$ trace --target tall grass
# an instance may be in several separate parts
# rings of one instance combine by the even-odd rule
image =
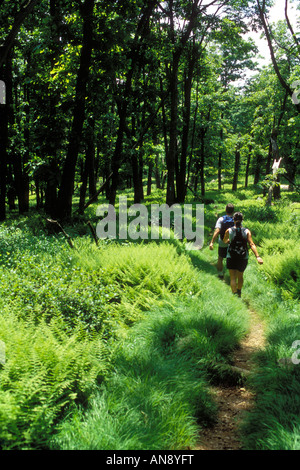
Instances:
[[[6,362],[0,368],[1,420],[2,425],[0,439],[2,449],[47,449],[50,445],[60,448],[184,448],[195,442],[199,427],[208,423],[214,414],[215,407],[213,399],[208,391],[208,381],[212,371],[230,360],[230,354],[246,331],[246,310],[241,309],[238,299],[226,298],[226,287],[220,284],[216,290],[212,277],[195,269],[190,257],[178,243],[158,243],[136,244],[103,241],[97,246],[86,236],[74,238],[75,249],[71,250],[62,237],[49,236],[25,223],[20,226],[2,227],[0,240],[1,266],[0,278],[1,306],[0,340],[6,345]],[[64,423],[54,442],[53,435],[62,419]],[[76,428],[75,421],[80,427],[76,439],[70,436]]]
[[[205,248],[198,252],[186,252],[180,241],[138,243],[115,241],[101,241],[97,247],[81,222],[66,229],[72,234],[75,249],[71,250],[61,235],[49,236],[45,222],[39,215],[2,224],[0,242],[0,340],[5,344],[6,362],[0,365],[0,445],[2,449],[181,449],[193,446],[198,438],[200,429],[211,424],[216,417],[216,404],[209,385],[217,381],[237,381],[228,368],[232,354],[248,330],[248,303],[260,314],[267,324],[267,348],[257,356],[258,373],[251,382],[257,397],[255,408],[245,421],[243,432],[245,447],[252,449],[299,449],[299,366],[290,362],[293,341],[300,339],[299,323],[299,252],[296,248],[299,232],[297,212],[286,196],[280,204],[267,209],[255,189],[233,193],[224,191],[214,196],[215,202],[205,207]],[[260,268],[251,256],[245,276],[242,301],[231,295],[229,286],[216,280],[216,251],[208,251],[207,244],[217,216],[223,214],[226,202],[232,202],[245,214],[245,225],[249,227],[265,261]]]
[[[193,446],[199,438],[199,426],[203,427],[212,423],[216,416],[216,405],[208,387],[208,374],[212,363],[222,365],[227,362],[230,354],[236,347],[246,330],[246,319],[245,310],[238,314],[235,302],[223,302],[224,307],[216,313],[216,309],[219,305],[218,300],[208,304],[205,298],[192,301],[178,301],[161,308],[148,312],[148,317],[134,326],[124,340],[118,343],[113,355],[114,372],[109,377],[102,390],[96,394],[87,411],[79,408],[76,414],[61,424],[53,442],[54,448],[65,449],[103,450],[182,449]],[[219,301],[223,293],[218,293]]]
[[[300,402],[300,366],[292,361],[295,350],[291,345],[300,338],[299,279],[299,215],[295,203],[290,204],[284,197],[281,202],[270,208],[256,205],[252,207],[250,201],[242,202],[245,216],[245,225],[250,228],[260,253],[264,260],[264,264],[258,267],[255,262],[251,262],[245,273],[245,281],[243,290],[244,300],[265,319],[266,331],[266,347],[256,355],[257,372],[249,382],[256,394],[256,405],[246,416],[241,429],[245,448],[252,450],[300,450],[299,418]]]

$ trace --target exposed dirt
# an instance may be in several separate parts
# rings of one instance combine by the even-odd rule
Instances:
[[[195,448],[195,450],[242,450],[239,434],[239,424],[245,411],[250,410],[255,397],[253,393],[247,386],[247,380],[244,386],[219,386],[212,389],[215,395],[215,398],[219,408],[217,423],[213,427],[201,431],[199,444]],[[239,350],[237,350],[234,356],[234,366],[244,370],[245,375],[253,371],[254,365],[252,358],[254,353],[264,347],[264,331],[263,324],[255,312],[249,310],[251,317],[251,322],[249,335],[244,339]]]

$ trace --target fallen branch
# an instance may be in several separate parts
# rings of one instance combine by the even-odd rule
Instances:
[[[98,245],[98,239],[94,228],[91,222],[89,221],[88,220],[87,224],[89,227],[91,231],[93,237],[95,241],[96,245]]]
[[[48,219],[47,217],[47,222],[48,222],[57,226],[61,231],[64,235],[68,242],[71,248],[74,248],[74,246],[72,242],[71,238],[65,231],[58,221],[52,219]]]
[[[108,183],[112,177],[113,176],[113,172],[111,172],[106,180],[99,189],[89,200],[84,206],[83,211],[91,204],[96,200],[99,195],[105,188]]]

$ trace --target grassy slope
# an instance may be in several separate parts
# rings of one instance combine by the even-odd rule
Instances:
[[[87,411],[81,410],[63,424],[54,445],[67,449],[181,449],[195,444],[200,425],[204,426],[213,421],[216,410],[208,389],[208,377],[212,369],[217,376],[219,367],[229,360],[230,354],[247,330],[247,313],[245,308],[241,308],[237,299],[227,296],[227,288],[221,284],[217,290],[213,276],[195,269],[185,252],[178,253],[172,245],[166,244],[158,245],[149,244],[142,246],[113,247],[92,261],[96,265],[103,264],[113,271],[124,290],[118,313],[132,326],[128,329],[123,323],[116,334],[119,339],[113,346],[113,371],[108,377],[101,392],[96,394]]]
[[[0,441],[2,448],[36,448],[150,449],[181,448],[193,445],[200,426],[208,425],[215,416],[215,406],[208,387],[209,381],[220,379],[231,353],[247,330],[247,308],[241,301],[229,295],[229,287],[215,280],[215,270],[211,263],[216,261],[216,251],[186,252],[178,242],[142,244],[103,242],[96,248],[82,224],[67,228],[74,237],[76,249],[72,251],[62,238],[45,237],[45,227],[39,215],[2,226],[0,243],[1,263],[0,285],[1,293],[1,313],[0,338],[6,345],[6,362],[0,371],[1,389],[0,419],[2,423]],[[270,326],[269,347],[259,359],[262,371],[254,385],[258,393],[257,409],[248,420],[245,445],[252,448],[295,448],[298,434],[298,402],[293,398],[298,389],[298,368],[284,369],[278,367],[277,361],[283,353],[290,357],[292,340],[300,339],[298,326],[299,310],[296,301],[300,265],[295,262],[295,214],[288,211],[292,206],[266,210],[253,191],[240,191],[233,196],[224,190],[205,210],[206,242],[217,215],[223,213],[225,203],[231,199],[242,210],[266,261],[264,267],[258,269],[252,257],[247,272],[244,292],[247,299],[267,319]],[[277,243],[280,238],[287,242],[275,261],[272,255],[283,243]],[[270,406],[278,395],[275,410]],[[289,396],[295,407],[284,401]],[[162,202],[157,195],[150,202]],[[92,219],[94,209],[90,207],[89,212]],[[282,373],[286,379],[281,387]]]
[[[244,300],[265,319],[267,326],[267,348],[257,355],[258,373],[251,382],[257,395],[256,407],[246,418],[242,429],[245,448],[253,450],[300,450],[300,422],[299,418],[300,402],[300,383],[299,352],[292,344],[300,339],[300,310],[299,306],[300,266],[299,227],[300,207],[294,195],[283,195],[282,202],[270,208],[264,207],[263,201],[241,200],[238,206],[245,216],[245,225],[251,229],[255,241],[259,246],[259,252],[264,260],[264,265],[260,267],[251,262],[245,274],[245,283],[243,291]]]

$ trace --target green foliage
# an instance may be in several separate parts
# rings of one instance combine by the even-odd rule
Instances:
[[[216,280],[215,260],[217,252],[207,249],[208,234],[203,251],[186,252],[181,241],[136,243],[116,241],[101,241],[97,247],[89,237],[75,234],[84,232],[81,225],[70,227],[75,247],[71,249],[63,237],[45,235],[46,227],[39,216],[2,224],[0,242],[0,306],[1,310],[0,339],[5,345],[6,360],[0,367],[1,424],[0,443],[2,449],[181,449],[195,445],[200,429],[211,424],[216,416],[216,405],[208,385],[223,382],[237,384],[242,380],[230,370],[231,356],[248,330],[248,313],[245,303],[230,294],[228,286]],[[245,276],[243,299],[260,314],[267,324],[267,346],[257,357],[258,372],[250,383],[257,396],[255,408],[247,415],[242,428],[246,448],[263,449],[299,449],[298,397],[300,380],[298,365],[290,362],[294,350],[291,344],[299,339],[299,294],[298,205],[286,197],[279,203],[268,208],[257,197],[257,189],[240,190],[232,196],[226,191],[217,196],[214,203],[205,206],[206,233],[211,232],[218,214],[223,213],[225,200],[232,202],[245,214],[245,225],[251,229],[264,261],[259,268],[251,255]]]
[[[276,247],[271,254],[264,256],[265,262],[264,272],[270,280],[283,290],[283,297],[290,298],[299,299],[300,295],[300,251],[299,246],[295,246],[295,240],[289,243],[283,238],[276,241]],[[270,250],[270,243],[268,247]]]
[[[61,424],[54,439],[53,446],[60,449],[107,450],[113,449],[132,450],[159,449],[180,449],[195,445],[199,430],[197,423],[202,427],[212,423],[216,416],[216,407],[207,387],[207,374],[212,361],[219,360],[220,364],[226,363],[229,353],[245,333],[246,323],[245,311],[239,311],[230,298],[224,301],[224,311],[219,311],[216,315],[216,308],[223,293],[223,285],[217,291],[218,299],[209,303],[207,299],[179,302],[148,312],[148,317],[133,327],[127,337],[122,342],[118,343],[113,356],[114,373],[109,376],[105,386],[90,403],[89,409],[85,412],[81,409],[70,418]]]
[[[253,450],[299,450],[299,412],[300,370],[298,365],[299,351],[293,347],[293,342],[300,340],[299,303],[290,302],[282,302],[277,296],[277,306],[266,292],[261,292],[260,297],[266,297],[264,307],[265,313],[269,314],[267,341],[267,348],[258,354],[256,360],[258,367],[257,373],[251,380],[251,384],[257,396],[255,408],[247,415],[242,427],[243,436],[246,448]]]
[[[178,255],[176,247],[167,243],[131,244],[125,244],[112,243],[100,245],[99,249],[87,242],[81,241],[80,249],[73,257],[75,265],[84,266],[86,270],[94,276],[103,273],[103,282],[109,282],[118,287],[118,296],[111,306],[111,310],[117,311],[119,322],[123,318],[127,324],[137,320],[145,312],[150,308],[174,293],[179,296],[188,297],[194,297],[199,295],[201,291],[189,259],[185,253]]]
[[[61,330],[60,325],[54,322],[50,326],[43,323],[37,326],[29,321],[22,321],[10,312],[1,310],[0,338],[5,345],[5,362],[0,371],[0,394],[1,398],[0,415],[1,426],[0,435],[0,445],[3,450],[14,449],[45,449],[53,431],[53,427],[66,408],[71,406],[75,402],[83,402],[87,400],[96,385],[107,371],[109,362],[103,345],[99,339],[88,341],[78,333],[68,336]]]
[[[243,290],[245,301],[259,314],[266,325],[266,347],[255,356],[256,370],[249,383],[256,395],[255,407],[246,415],[241,427],[244,448],[252,450],[299,450],[299,394],[300,384],[299,365],[292,361],[293,355],[299,356],[292,344],[300,339],[299,282],[299,223],[297,205],[284,198],[281,202],[267,208],[263,205],[263,201],[242,201],[240,206],[245,216],[245,225],[251,228],[255,242],[260,244],[259,251],[265,263],[258,267],[250,262],[246,272]]]

